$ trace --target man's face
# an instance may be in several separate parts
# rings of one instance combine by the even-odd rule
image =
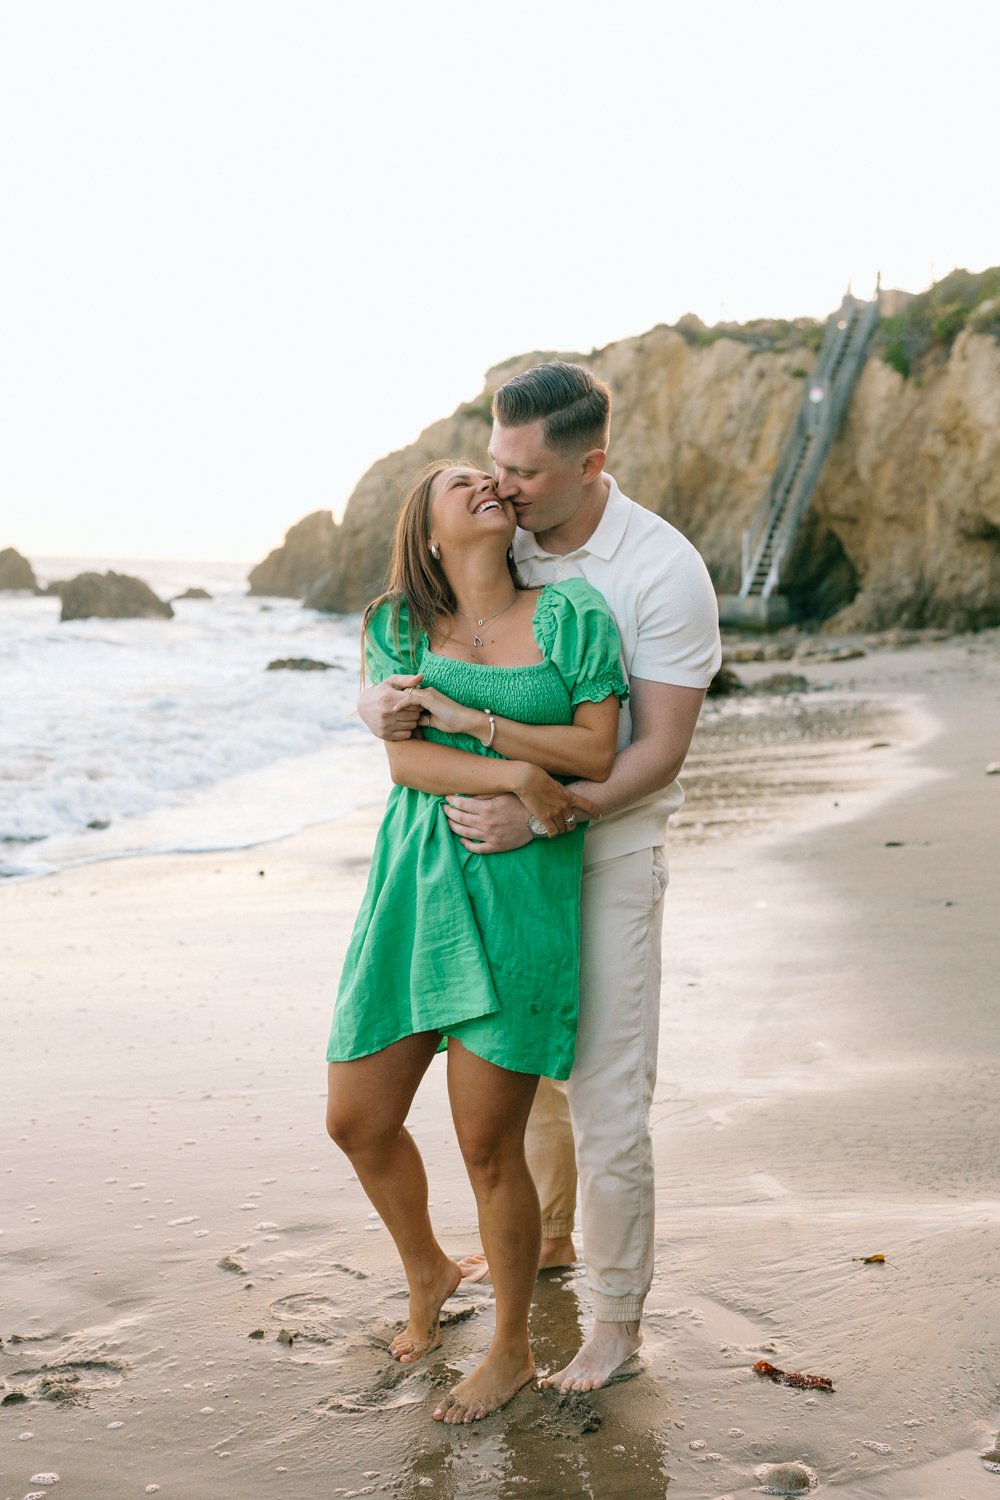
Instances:
[[[494,422],[489,452],[494,467],[498,497],[513,503],[519,526],[534,533],[546,533],[574,517],[583,499],[581,459],[559,453],[546,444],[543,433],[543,420],[539,420],[512,428]]]

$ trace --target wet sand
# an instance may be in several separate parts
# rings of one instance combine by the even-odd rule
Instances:
[[[1000,777],[984,773],[1000,756],[1000,635],[996,632],[825,663],[738,665],[747,684],[786,669],[804,673],[816,691],[793,699],[720,699],[707,714],[688,767],[689,800],[672,834],[659,1088],[654,1112],[658,1165],[657,1277],[647,1308],[645,1368],[636,1378],[585,1398],[524,1391],[505,1412],[465,1430],[431,1422],[432,1397],[474,1364],[488,1341],[493,1302],[480,1287],[452,1301],[442,1348],[422,1366],[399,1368],[383,1352],[404,1306],[393,1246],[323,1129],[324,1041],[335,980],[365,876],[375,809],[254,852],[108,863],[5,889],[0,896],[4,1039],[0,1229],[0,1497],[45,1492],[76,1500],[158,1493],[190,1500],[303,1500],[357,1492],[449,1496],[740,1497],[754,1494],[761,1463],[805,1462],[826,1488],[857,1500],[977,1500],[1000,1492],[978,1457],[1000,1428],[1000,1187],[1000,1036],[995,1018],[1000,969]],[[442,1242],[457,1253],[475,1244],[474,1207],[449,1130],[441,1064],[435,1064],[413,1112]],[[560,1364],[589,1316],[579,1269],[540,1277],[532,1327],[540,1366]],[[786,1389],[753,1374],[757,1360],[831,1377],[835,1393]]]

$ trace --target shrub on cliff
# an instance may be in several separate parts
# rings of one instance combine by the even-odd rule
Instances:
[[[906,379],[912,374],[920,362],[935,355],[945,358],[958,334],[969,325],[977,332],[989,332],[1000,339],[1000,267],[993,267],[979,274],[957,269],[925,292],[912,297],[900,313],[882,320],[875,347],[881,347],[882,357]]]

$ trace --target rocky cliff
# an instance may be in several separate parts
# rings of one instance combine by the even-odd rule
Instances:
[[[890,623],[976,627],[1000,620],[1000,271],[973,277],[958,271],[920,298],[888,293],[883,325],[823,474],[794,562],[790,591],[801,616],[845,629],[879,628]],[[709,327],[690,317],[586,355],[569,354],[609,381],[616,398],[609,466],[627,494],[675,524],[700,547],[720,594],[738,589],[741,536],[763,494],[814,357],[822,326],[808,321]],[[381,587],[391,529],[402,495],[413,472],[429,458],[451,455],[486,465],[491,392],[511,375],[554,354],[536,352],[490,370],[482,395],[423,432],[415,444],[378,461],[361,480],[330,543],[330,567],[305,595],[308,605],[334,611],[359,610]]]
[[[289,529],[281,547],[274,550],[247,575],[250,594],[302,598],[311,586],[328,572],[335,558],[334,543],[336,528],[330,510],[312,512]]]

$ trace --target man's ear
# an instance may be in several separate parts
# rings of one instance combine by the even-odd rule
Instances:
[[[581,477],[584,482],[591,482],[600,476],[603,471],[606,459],[606,451],[596,448],[587,451],[583,456],[582,460]]]

